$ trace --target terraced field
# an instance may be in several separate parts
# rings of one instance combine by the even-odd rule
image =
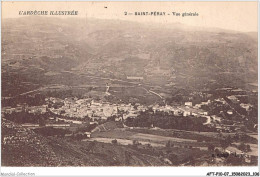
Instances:
[[[153,146],[154,147],[160,147],[165,146],[167,142],[171,142],[176,145],[180,147],[189,146],[198,147],[202,149],[206,148],[208,144],[204,142],[198,142],[195,140],[191,139],[177,138],[178,137],[163,136],[151,134],[141,133],[130,131],[128,131],[123,128],[119,128],[117,129],[100,132],[95,132],[92,134],[92,138],[89,140],[91,141],[95,140],[99,142],[112,143],[112,140],[116,139],[117,140],[119,144],[125,145],[132,144],[134,140],[144,145],[145,144],[149,144]]]
[[[156,142],[165,143],[168,141],[179,142],[197,142],[194,140],[187,139],[177,138],[169,137],[154,135],[139,133],[136,134],[131,136],[131,138],[141,140],[147,140],[152,142]]]
[[[130,146],[124,146],[107,143],[98,142],[94,141],[90,142],[82,141],[76,141],[63,138],[51,137],[44,137],[11,122],[4,122],[2,124],[2,131],[6,132],[2,140],[2,154],[1,158],[2,166],[27,166],[25,167],[34,166],[49,167],[66,166],[166,166],[167,164],[161,159],[151,153],[145,154]],[[18,138],[7,141],[8,137],[13,137],[15,134]]]

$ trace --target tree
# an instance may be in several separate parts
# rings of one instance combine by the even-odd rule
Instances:
[[[39,126],[45,126],[46,125],[45,120],[42,116],[39,120]]]
[[[149,142],[147,145],[147,146],[149,149],[153,147],[152,146]]]
[[[133,140],[133,144],[136,148],[137,145],[141,145],[140,144],[137,140]]]
[[[247,152],[251,151],[251,148],[249,144],[247,144]]]
[[[221,140],[220,143],[221,146],[224,151],[230,144],[231,143],[225,140]]]
[[[108,116],[107,121],[115,121],[116,116],[114,115],[109,117]]]
[[[93,153],[95,145],[96,145],[96,141],[91,141],[88,147],[88,150],[92,152]]]
[[[228,135],[226,139],[226,141],[230,143],[231,144],[232,143],[232,139],[230,135]]]
[[[113,141],[112,139],[112,144],[117,144],[117,140],[115,138]]]
[[[215,148],[216,147],[212,144],[209,144],[208,147],[208,151],[209,151],[213,152]]]
[[[219,156],[221,153],[221,151],[217,148],[215,148],[215,152],[216,156]]]
[[[228,164],[231,164],[233,166],[241,166],[243,163],[244,159],[241,157],[237,157],[233,155],[229,155],[226,160],[227,165]]]
[[[166,148],[170,148],[171,146],[171,141],[169,141],[171,140],[167,141],[166,146]]]
[[[245,143],[241,143],[238,145],[238,149],[241,149],[239,150],[247,152],[251,151],[250,145],[247,144],[247,146]]]
[[[171,164],[176,164],[174,165],[178,164],[179,160],[177,155],[172,153],[170,154],[169,155],[169,160],[173,163]]]

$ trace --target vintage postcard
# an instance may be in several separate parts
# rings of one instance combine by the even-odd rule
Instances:
[[[51,2],[23,1],[16,2],[6,1],[2,3],[1,32],[1,167],[8,167],[168,167],[191,167],[195,168],[214,167],[258,167],[258,2],[140,2]],[[254,172],[244,169],[239,172],[222,172],[224,176],[259,175],[258,171]],[[208,168],[207,176],[218,176],[217,171]],[[5,172],[3,176],[18,175]],[[21,173],[20,176],[29,176],[34,174]],[[183,173],[188,175],[188,171],[183,169]]]

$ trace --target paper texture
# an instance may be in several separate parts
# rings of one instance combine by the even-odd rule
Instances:
[[[213,166],[257,166],[258,152],[258,46],[258,29],[257,2],[2,2],[2,37],[1,62],[2,86],[1,109],[2,113],[1,126],[2,130],[1,149],[2,166],[13,167],[28,167],[133,166],[165,166],[169,167],[194,166],[198,167]]]

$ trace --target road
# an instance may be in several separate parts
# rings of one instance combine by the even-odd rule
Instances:
[[[209,116],[201,116],[207,118],[207,121],[204,123],[202,124],[205,125],[212,123],[211,122],[211,117]]]
[[[142,87],[141,88],[148,92],[153,94],[159,97],[164,100],[164,98],[159,94],[151,90],[147,90],[146,88]]]
[[[242,115],[230,104],[229,103],[230,100],[225,96],[224,99],[228,105],[229,105],[231,109],[235,111],[236,113],[242,117],[244,116]]]
[[[51,86],[47,86],[36,89],[26,92],[16,95],[12,97],[9,97],[9,99],[14,98],[16,97],[25,95],[40,91],[42,91],[46,89],[60,89],[62,87],[68,87],[70,86],[60,85],[54,85],[56,86],[52,85]],[[54,87],[56,88],[53,88]]]

